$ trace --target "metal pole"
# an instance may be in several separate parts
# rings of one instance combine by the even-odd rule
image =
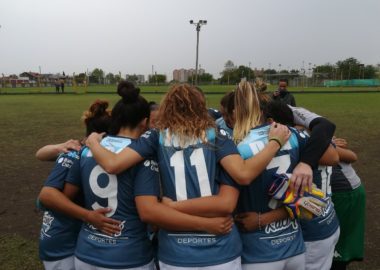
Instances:
[[[199,67],[198,63],[199,51],[199,33],[202,25],[203,25],[207,24],[207,20],[199,20],[197,23],[192,20],[189,20],[190,24],[192,24],[196,26],[197,35],[196,52],[196,59],[195,76],[195,83],[197,86],[198,82],[198,71]]]
[[[195,84],[198,85],[198,57],[199,53],[198,55],[199,45],[199,36],[200,28],[200,24],[198,23],[196,27],[197,35],[196,53],[196,61],[195,78]]]

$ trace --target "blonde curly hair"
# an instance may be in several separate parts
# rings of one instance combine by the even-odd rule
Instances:
[[[179,138],[182,146],[186,144],[190,139],[191,141],[200,139],[203,143],[207,143],[206,130],[210,128],[215,128],[215,121],[209,116],[204,96],[200,89],[186,84],[176,84],[171,87],[168,92],[163,98],[161,102],[158,115],[157,128],[161,130],[168,129],[170,135],[174,135]]]

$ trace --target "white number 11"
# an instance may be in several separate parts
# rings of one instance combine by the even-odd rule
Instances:
[[[194,150],[190,156],[190,161],[192,166],[195,166],[201,194],[201,196],[211,196],[211,189],[207,169],[205,159],[203,153],[203,149],[199,148]],[[187,199],[187,194],[185,174],[185,164],[184,159],[183,150],[176,152],[170,159],[170,166],[174,168],[175,184],[177,200],[178,201]]]

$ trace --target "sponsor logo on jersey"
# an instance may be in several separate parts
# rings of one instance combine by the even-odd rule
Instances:
[[[150,134],[151,136],[151,131],[146,131],[145,133],[140,136],[144,138],[149,138]]]
[[[219,134],[228,138],[228,139],[232,139],[231,134],[226,130],[222,128],[219,128]],[[232,130],[231,131],[232,133]]]
[[[62,158],[64,159],[60,162],[62,167],[71,168],[73,164],[73,161],[71,159],[67,158]]]
[[[117,138],[107,137],[106,141],[108,142],[106,143],[122,143],[123,141],[123,139]]]
[[[77,152],[73,151],[70,152],[66,154],[67,156],[75,159],[79,159],[79,156]]]
[[[327,206],[322,208],[323,212],[322,210],[321,216],[323,217],[326,217],[331,211],[332,209],[332,205],[331,200],[329,197],[327,201]]]
[[[42,226],[41,231],[41,238],[43,238],[43,236],[51,237],[48,233],[48,232],[51,227],[52,223],[54,220],[54,216],[51,215],[49,211],[45,211],[44,213]]]
[[[144,165],[146,167],[150,167],[150,170],[154,171],[159,172],[159,170],[158,163],[156,161],[152,160],[145,160]]]
[[[292,220],[289,218],[273,222],[265,226],[265,233],[267,234],[274,233],[285,230],[290,227],[294,230],[298,229],[298,223],[294,220]]]
[[[259,131],[258,134],[260,136],[266,135],[267,133],[267,131],[261,130],[263,131]]]
[[[336,249],[334,252],[334,256],[333,254],[334,258],[341,258],[342,257]]]
[[[271,244],[274,245],[279,245],[285,243],[290,242],[296,239],[297,235],[293,233],[296,233],[294,231],[292,234],[288,235],[287,236],[276,239],[271,240]]]
[[[114,234],[114,237],[117,237],[121,236],[123,230],[125,226],[125,222],[127,222],[125,220],[123,221],[119,224],[120,231],[118,233]]]
[[[217,241],[215,235],[209,234],[191,234],[193,233],[185,234],[187,233],[182,234],[178,234],[174,233],[176,234],[167,234],[169,235],[167,236],[174,237],[177,243],[178,244],[182,245],[197,246],[207,246],[214,245]]]
[[[306,120],[306,118],[304,114],[296,110],[292,112],[294,113],[300,118],[304,121]]]

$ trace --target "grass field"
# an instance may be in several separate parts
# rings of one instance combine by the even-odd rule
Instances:
[[[343,91],[380,91],[380,86],[378,87],[329,87],[331,88],[323,87],[289,87],[289,91],[303,92],[318,91],[324,92]],[[86,91],[90,93],[116,93],[116,85],[94,85],[86,88],[82,87],[82,88],[65,87],[65,93],[77,93],[81,94]],[[0,94],[4,94],[39,93],[50,93],[55,94],[55,87],[34,87],[32,88],[0,88]],[[234,85],[203,85],[201,87],[205,93],[224,93],[234,88]],[[156,86],[148,85],[143,85],[138,87],[140,87],[142,92],[157,93],[163,93],[167,91],[169,85],[160,85]],[[272,91],[277,89],[277,85],[269,85],[267,90]]]
[[[0,191],[0,269],[43,269],[38,260],[37,245],[41,216],[35,211],[34,202],[44,180],[48,174],[52,164],[37,161],[34,156],[35,151],[40,147],[46,144],[65,141],[70,138],[81,138],[84,132],[80,119],[82,112],[96,99],[104,99],[109,100],[112,106],[118,100],[118,96],[113,94],[59,95],[0,95],[0,124],[2,132],[0,132]],[[378,116],[380,115],[380,93],[341,93],[339,94],[295,94],[297,105],[307,108],[328,118],[337,124],[337,135],[348,139],[351,148],[358,153],[359,159],[355,166],[365,185],[367,192],[367,201],[366,256],[365,262],[351,266],[350,269],[380,269],[380,244],[380,214],[377,208],[380,203],[380,197],[377,191],[377,173],[380,169],[378,158],[380,147],[378,142],[380,131]],[[217,107],[222,94],[206,95],[210,107]],[[162,96],[158,94],[146,94],[146,99],[159,101]],[[143,87],[143,92],[148,91]],[[223,92],[231,88],[225,88]]]

